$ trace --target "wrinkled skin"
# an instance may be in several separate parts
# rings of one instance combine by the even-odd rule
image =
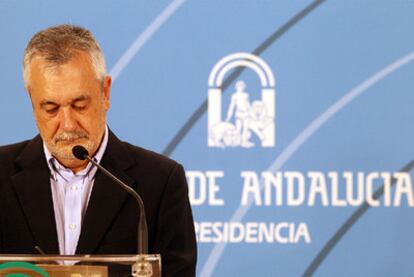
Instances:
[[[102,80],[98,80],[87,53],[77,52],[71,60],[65,64],[51,67],[40,57],[35,57],[29,66],[31,71],[28,87],[33,109],[34,117],[41,136],[48,149],[61,164],[75,172],[79,171],[86,167],[87,162],[78,160],[72,155],[72,148],[76,145],[83,145],[93,157],[101,143],[105,129],[106,119],[106,113],[110,106],[110,95],[111,79],[108,75]]]

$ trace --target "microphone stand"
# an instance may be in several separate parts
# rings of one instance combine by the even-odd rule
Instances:
[[[120,180],[107,170],[92,159],[87,155],[85,153],[84,158],[86,159],[98,168],[109,177],[124,189],[131,195],[132,195],[138,204],[140,209],[138,227],[138,254],[144,254],[144,255],[148,254],[148,233],[145,213],[143,200],[142,199],[137,192],[127,185]]]

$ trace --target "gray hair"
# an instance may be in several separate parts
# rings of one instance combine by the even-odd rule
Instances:
[[[46,61],[48,66],[55,67],[69,62],[78,51],[86,52],[90,56],[91,62],[98,80],[103,80],[106,74],[105,60],[101,49],[98,43],[90,31],[79,26],[65,24],[48,28],[39,32],[32,37],[25,50],[23,61],[23,76],[26,89],[29,89],[30,71],[30,64],[34,58],[39,57]]]

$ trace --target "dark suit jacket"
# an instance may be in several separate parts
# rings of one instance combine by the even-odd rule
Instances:
[[[163,276],[195,276],[196,245],[191,208],[188,199],[188,190],[183,167],[174,161],[160,155],[118,140],[110,131],[108,145],[101,162],[103,166],[138,192],[144,201],[149,233],[149,253],[161,253]],[[59,254],[58,241],[51,193],[50,174],[46,161],[40,135],[31,140],[12,145],[0,147],[0,253],[15,254],[37,254],[34,249],[37,244],[46,254]],[[97,172],[96,178],[82,226],[76,253],[81,254],[137,254],[137,230],[138,206],[131,196],[101,172]]]

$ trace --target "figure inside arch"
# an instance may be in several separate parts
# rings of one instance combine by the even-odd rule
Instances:
[[[256,100],[250,103],[249,94],[245,91],[246,85],[244,81],[241,80],[236,83],[235,87],[236,91],[232,95],[230,104],[227,113],[226,122],[230,124],[233,117],[234,119],[235,129],[229,126],[222,136],[224,145],[229,146],[240,146],[248,148],[254,146],[254,143],[250,140],[252,136],[252,132],[256,134],[262,142],[265,138],[265,134],[264,130],[271,124],[273,123],[273,119],[268,115],[268,111],[265,102]]]

